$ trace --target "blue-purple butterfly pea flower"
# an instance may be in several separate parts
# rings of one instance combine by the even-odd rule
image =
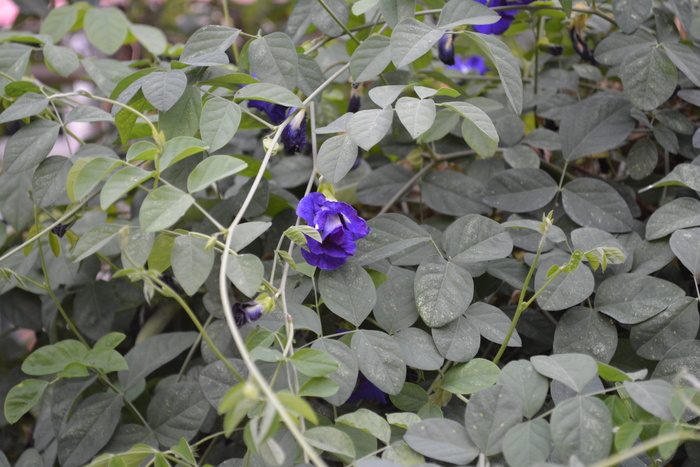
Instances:
[[[484,25],[473,25],[472,28],[477,32],[484,34],[488,34],[499,35],[504,33],[510,26],[519,10],[516,9],[512,10],[502,10],[497,12],[501,19],[495,23]],[[492,8],[497,7],[501,7],[522,5],[526,5],[531,3],[536,0],[518,0],[514,1],[502,0],[473,0]]]
[[[302,249],[302,255],[308,264],[324,269],[333,270],[343,265],[356,251],[356,241],[368,235],[370,230],[364,219],[358,216],[356,210],[351,206],[343,202],[329,200],[326,196],[319,192],[309,194],[300,200],[296,212],[298,216],[306,221],[308,225],[314,228],[321,234],[321,243],[307,236],[307,249]]]
[[[262,316],[264,309],[264,305],[256,301],[251,301],[247,302],[238,302],[233,305],[232,309],[234,320],[238,328],[242,328],[246,324],[250,323],[257,320]]]

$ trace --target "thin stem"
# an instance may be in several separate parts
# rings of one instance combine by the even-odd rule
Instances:
[[[700,434],[695,432],[678,431],[678,432],[670,433],[647,440],[621,452],[615,454],[602,461],[595,463],[590,467],[612,467],[617,465],[626,460],[656,448],[666,443],[676,441],[680,442],[688,440],[700,441]]]
[[[245,381],[241,374],[237,371],[220,351],[208,335],[201,323],[192,310],[179,294],[178,294],[168,285],[160,279],[156,278],[152,280],[163,289],[168,291],[167,296],[174,298],[186,312],[204,339],[216,355],[239,380],[240,381]]]
[[[200,345],[203,335],[200,333],[195,340],[190,349],[186,357],[176,378],[176,382],[180,381],[186,369]],[[205,330],[210,325],[214,318],[211,314],[203,326]]]
[[[438,163],[434,160],[430,162],[413,176],[413,177],[402,186],[381,209],[378,214],[379,215],[386,213],[399,199],[403,197],[405,193],[409,190],[430,170]]]
[[[562,189],[565,178],[566,172],[568,165],[569,161],[567,160],[566,159],[563,169],[562,167],[562,172],[559,183],[558,187],[558,191],[561,191]]]
[[[335,14],[326,3],[324,0],[317,0],[326,11],[331,17],[352,40],[359,45],[361,42],[347,27]]]

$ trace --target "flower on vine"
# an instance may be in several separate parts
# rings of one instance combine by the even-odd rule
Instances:
[[[353,82],[351,86],[350,99],[349,97],[347,112],[352,113],[359,111],[361,102],[360,98],[360,94],[359,87],[360,83]]]
[[[343,265],[356,251],[356,241],[368,235],[370,230],[364,219],[358,216],[356,210],[351,206],[343,202],[329,200],[324,194],[316,192],[309,194],[300,200],[296,212],[298,216],[306,221],[308,225],[317,230],[320,234],[322,241],[318,241],[306,236],[308,249],[302,249],[302,255],[308,264],[324,269],[333,270]]]
[[[446,65],[450,66],[455,64],[454,37],[450,34],[444,34],[438,43],[438,58]]]
[[[465,59],[459,56],[455,57],[455,64],[446,67],[452,69],[459,71],[464,74],[467,74],[473,71],[477,71],[480,75],[484,75],[489,69],[486,65],[484,60],[481,56],[474,55]]]
[[[371,400],[376,401],[382,404],[386,404],[389,402],[387,396],[384,392],[371,382],[360,372],[358,374],[358,384],[351,395],[346,402],[351,403],[359,402],[365,400]]]
[[[259,100],[248,100],[248,107],[256,109],[266,113],[271,123],[277,125],[281,123],[285,120],[288,107],[278,104],[270,102]]]
[[[238,328],[242,328],[246,324],[250,323],[259,319],[263,313],[263,305],[256,301],[250,301],[248,302],[238,302],[233,305],[232,309],[234,320]]]
[[[488,34],[499,35],[504,33],[510,26],[519,10],[505,10],[497,12],[501,19],[495,23],[484,25],[472,25],[474,31],[484,34]],[[518,0],[514,1],[502,0],[474,0],[491,8],[496,7],[500,7],[512,5],[526,5],[531,3],[536,0]]]
[[[306,111],[303,109],[294,116],[289,124],[284,128],[281,136],[281,140],[284,145],[285,151],[288,154],[294,154],[303,150],[306,144],[306,132],[307,126]],[[295,108],[290,108],[287,113],[287,116],[296,110]]]

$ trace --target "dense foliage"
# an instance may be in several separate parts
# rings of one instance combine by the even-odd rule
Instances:
[[[689,0],[536,1],[476,0],[301,0],[291,3],[126,2],[122,9],[79,2],[58,6],[20,0],[14,25],[0,32],[0,125],[4,146],[0,179],[0,397],[3,402],[0,466],[252,465],[439,465],[579,466],[700,465],[700,351],[698,311],[700,256],[700,7]]]

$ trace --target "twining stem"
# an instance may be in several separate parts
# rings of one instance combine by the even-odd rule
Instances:
[[[361,44],[361,42],[335,14],[332,10],[326,3],[324,0],[317,0],[326,11],[331,17],[352,40],[357,44]]]
[[[538,246],[537,252],[523,285],[513,319],[505,338],[493,360],[493,364],[497,364],[500,360],[507,346],[514,331],[520,316],[536,296],[543,290],[541,288],[530,301],[526,302],[524,300],[528,287],[535,270],[546,240],[546,235],[543,234]]]

